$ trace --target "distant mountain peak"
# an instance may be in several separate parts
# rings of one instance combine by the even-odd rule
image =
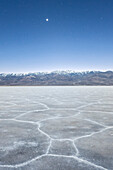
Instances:
[[[0,85],[3,86],[9,86],[13,85],[18,86],[18,85],[25,86],[23,85],[29,86],[33,86],[46,85],[44,86],[53,85],[73,85],[71,86],[80,85],[113,85],[113,71],[108,71],[104,72],[100,71],[90,71],[78,72],[71,70],[55,70],[57,71],[48,72],[44,72],[26,73],[10,73],[8,74],[4,73],[0,73]]]

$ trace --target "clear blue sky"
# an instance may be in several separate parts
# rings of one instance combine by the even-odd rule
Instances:
[[[41,71],[64,70],[70,69],[75,70],[113,70],[113,0],[0,0],[0,72],[32,72]],[[46,22],[46,18],[50,19]]]

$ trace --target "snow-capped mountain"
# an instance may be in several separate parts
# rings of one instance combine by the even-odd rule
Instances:
[[[44,85],[81,85],[113,85],[113,72],[111,71],[101,72],[103,71],[95,71],[77,72],[72,70],[68,70],[64,71],[56,70],[57,71],[48,72],[44,72],[26,73],[10,73],[8,74],[4,73],[0,73],[0,85],[2,86],[7,85],[23,85],[29,85],[33,86]]]

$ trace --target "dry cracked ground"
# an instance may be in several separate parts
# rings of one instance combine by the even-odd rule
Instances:
[[[113,170],[113,87],[0,87],[0,170]]]

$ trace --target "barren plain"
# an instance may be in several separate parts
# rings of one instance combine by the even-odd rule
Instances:
[[[65,87],[50,86],[46,87],[0,87],[0,170],[113,170],[113,87],[100,87],[102,86],[95,87],[91,86]]]

